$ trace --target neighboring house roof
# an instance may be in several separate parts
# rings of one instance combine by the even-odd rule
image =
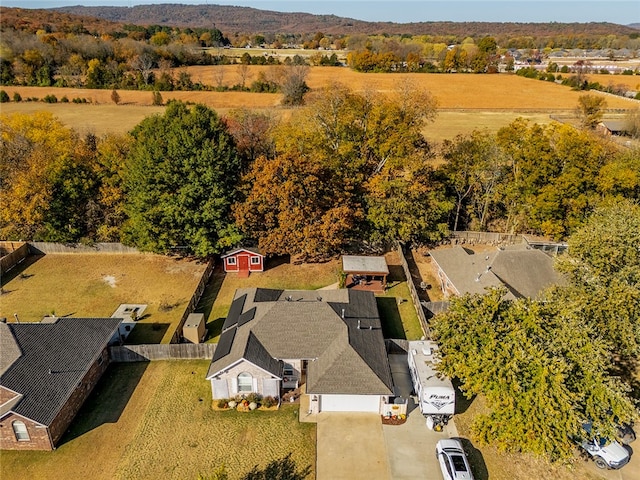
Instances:
[[[3,325],[0,329],[0,345],[11,344],[11,336],[22,353],[0,376],[0,385],[23,396],[11,411],[43,425],[50,425],[86,373],[118,330],[121,319],[111,318],[60,318],[54,323],[15,323]],[[0,352],[3,366],[5,362],[5,355],[13,355],[12,351],[6,352],[4,348]]]
[[[342,258],[344,272],[370,273],[387,274],[389,273],[388,267],[384,256],[354,256],[346,255],[342,257]]]
[[[486,269],[495,253],[494,251],[487,255],[481,254],[474,255],[467,252],[462,246],[456,246],[450,249],[434,250],[430,252],[432,258],[435,262],[446,275],[455,290],[461,295],[466,293],[475,294],[485,294],[487,288],[503,286],[501,282],[493,273],[490,269]]]
[[[392,394],[392,382],[375,297],[371,292],[347,290],[291,291],[260,289],[241,289],[237,292],[207,376],[211,378],[240,360],[245,359],[274,374],[273,360],[308,359],[307,384],[307,393],[362,394]],[[248,354],[250,342],[258,343],[264,350],[254,347],[252,356]]]
[[[4,374],[22,354],[21,350],[11,332],[8,324],[0,322],[0,376]]]
[[[563,283],[563,278],[553,269],[553,259],[542,251],[521,245],[517,245],[486,253],[472,254],[459,245],[450,249],[436,250],[431,252],[432,258],[447,276],[459,294],[471,293],[469,294],[484,293],[486,288],[505,286],[508,290],[507,298],[516,298],[523,297],[534,298],[538,296],[542,290],[553,284]]]
[[[239,248],[222,254],[220,258],[224,258],[232,256],[238,253],[245,252],[264,257],[264,255],[260,253],[259,249],[255,248],[251,248],[247,247],[248,248]]]
[[[627,122],[620,120],[604,120],[599,123],[603,126],[608,130],[612,132],[625,132],[628,130],[627,126]]]

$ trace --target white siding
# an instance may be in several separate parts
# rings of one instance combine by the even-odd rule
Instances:
[[[263,382],[263,393],[262,391],[263,396],[267,396],[278,397],[280,396],[279,391],[279,381],[276,379],[264,379]]]
[[[225,399],[230,397],[229,393],[228,384],[225,379],[212,379],[211,381],[212,387],[212,391],[213,399]]]

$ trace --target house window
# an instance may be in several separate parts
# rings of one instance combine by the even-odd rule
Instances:
[[[236,258],[234,257],[228,257],[226,260],[228,265],[236,265]]]
[[[27,429],[25,424],[21,421],[13,421],[12,425],[16,439],[19,441],[29,441],[30,437]]]
[[[238,382],[238,393],[245,393],[252,392],[253,388],[253,380],[252,376],[248,373],[240,373],[237,378]]]
[[[292,365],[287,363],[284,363],[283,370],[283,375],[286,377],[292,377],[294,374],[294,369]]]
[[[260,258],[255,256],[253,257],[251,257],[251,264],[254,265],[259,265],[260,263]]]

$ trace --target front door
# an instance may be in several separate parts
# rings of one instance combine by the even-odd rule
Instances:
[[[249,257],[247,256],[240,256],[238,257],[239,271],[248,271],[249,269]]]

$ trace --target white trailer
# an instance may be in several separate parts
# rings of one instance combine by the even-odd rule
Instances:
[[[455,412],[455,390],[450,380],[438,371],[436,367],[437,361],[434,354],[438,347],[434,341],[421,340],[421,341],[409,341],[408,365],[419,407],[421,412],[427,419],[427,424],[431,426],[436,430],[441,430]]]

